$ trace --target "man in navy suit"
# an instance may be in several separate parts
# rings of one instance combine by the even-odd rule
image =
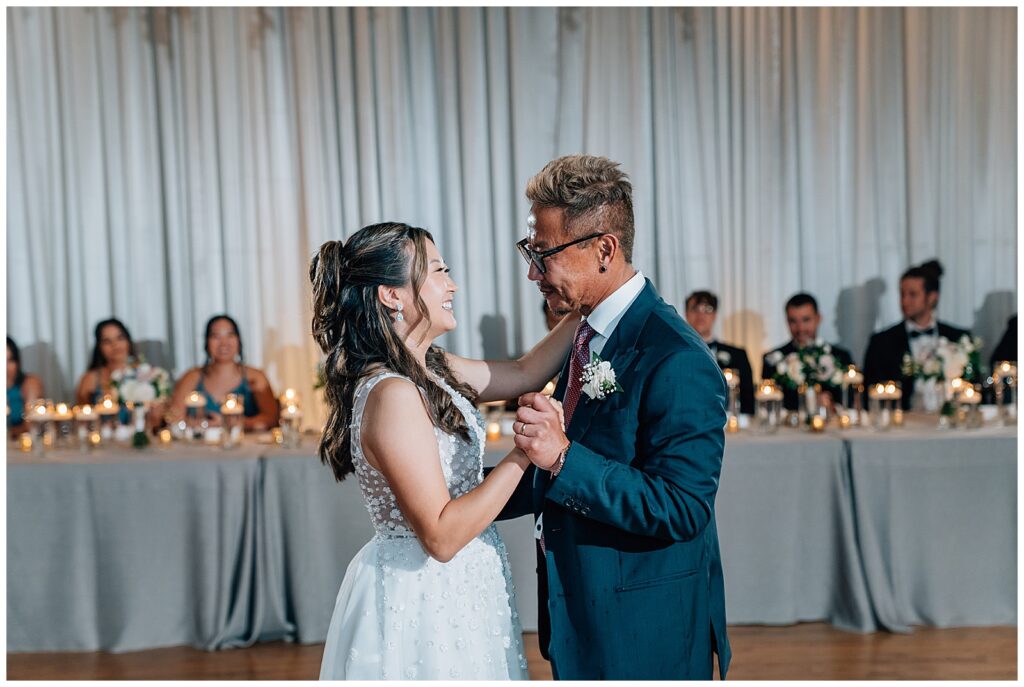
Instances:
[[[762,379],[771,378],[775,365],[789,354],[813,345],[822,345],[818,337],[818,329],[822,319],[816,299],[809,293],[798,293],[791,297],[785,305],[787,325],[791,334],[791,341],[765,354],[762,361]],[[853,363],[851,354],[840,346],[830,345],[832,353],[835,357],[840,368],[844,368]],[[787,410],[796,410],[798,406],[798,392],[785,386],[783,404]],[[823,385],[823,390],[827,396],[825,403],[829,403],[839,396],[841,389],[831,385]]]
[[[562,410],[541,394],[523,395],[514,427],[516,444],[534,463],[503,513],[506,518],[532,512],[537,519],[541,652],[550,661],[555,679],[713,679],[713,654],[717,652],[720,675],[724,678],[731,658],[725,623],[724,587],[714,509],[723,452],[727,389],[721,371],[703,340],[630,263],[634,236],[631,185],[616,163],[601,157],[577,155],[554,160],[529,181],[526,196],[532,203],[531,234],[517,246],[529,264],[529,274],[553,309],[579,310],[584,316],[554,395]]]
[[[752,370],[746,350],[740,347],[733,346],[714,339],[713,330],[717,315],[718,300],[716,295],[709,291],[699,290],[691,293],[685,300],[685,316],[687,321],[702,337],[716,359],[721,369],[734,369],[739,377],[739,399],[740,407],[738,412],[749,415],[754,414],[754,390]]]
[[[899,323],[871,336],[865,356],[864,376],[866,385],[891,380],[902,381],[902,405],[904,409],[910,409],[914,386],[914,379],[903,376],[902,365],[905,354],[917,355],[924,347],[934,346],[939,336],[956,342],[969,331],[939,321],[933,316],[939,300],[940,280],[943,270],[939,262],[933,260],[907,270],[902,276],[900,282],[900,304],[904,319]]]

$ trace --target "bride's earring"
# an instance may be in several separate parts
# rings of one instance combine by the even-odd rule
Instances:
[[[405,320],[404,316],[402,312],[403,308],[403,303],[399,302],[396,307],[397,312],[395,316],[395,322],[401,322]]]

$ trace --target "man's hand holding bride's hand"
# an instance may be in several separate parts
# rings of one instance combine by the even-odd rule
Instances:
[[[516,421],[513,425],[515,445],[524,452],[537,467],[548,470],[556,463],[561,453],[569,443],[563,427],[564,419],[560,402],[539,393],[528,393],[520,397]]]

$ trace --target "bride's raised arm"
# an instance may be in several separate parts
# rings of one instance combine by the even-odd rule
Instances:
[[[575,332],[580,320],[580,313],[574,312],[565,316],[555,328],[529,351],[515,361],[485,361],[465,358],[446,352],[448,363],[455,375],[474,389],[478,395],[478,402],[514,399],[527,392],[538,391],[558,373],[572,344]]]

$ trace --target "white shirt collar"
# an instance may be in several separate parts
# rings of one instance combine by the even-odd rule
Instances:
[[[607,339],[626,311],[643,289],[645,285],[645,277],[638,269],[636,274],[605,299],[586,317],[586,321],[595,331],[597,335]]]
[[[922,331],[934,329],[937,331],[937,321],[933,316],[930,323],[925,326],[920,326],[908,319],[905,320],[905,326],[908,333],[915,331]]]

